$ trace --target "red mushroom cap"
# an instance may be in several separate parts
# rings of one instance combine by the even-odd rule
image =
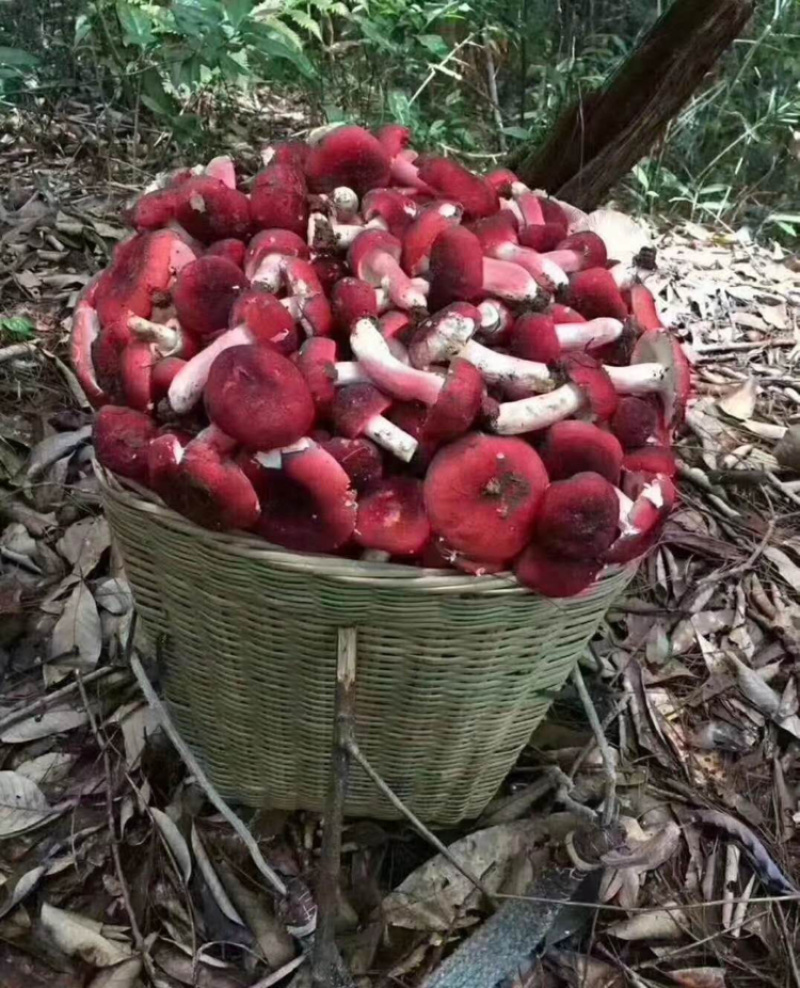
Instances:
[[[343,258],[329,257],[316,257],[312,263],[325,295],[330,298],[335,284],[347,275],[349,270],[346,262]]]
[[[243,240],[234,238],[227,238],[216,242],[207,248],[204,256],[217,256],[225,258],[235,264],[242,270],[247,246]]]
[[[561,420],[548,429],[540,454],[549,476],[553,481],[566,479],[578,473],[589,472],[599,474],[614,485],[618,483],[623,460],[623,449],[615,436],[590,423],[576,420]]]
[[[406,230],[403,237],[402,264],[405,271],[411,276],[417,276],[428,270],[431,251],[434,243],[439,235],[445,230],[458,224],[462,214],[461,207],[453,203],[439,202],[424,208]]]
[[[426,156],[418,160],[420,178],[443,196],[461,203],[466,219],[476,219],[490,215],[498,211],[500,205],[498,196],[494,188],[482,178],[450,159],[432,156]]]
[[[664,328],[656,306],[656,301],[653,295],[646,286],[640,283],[636,283],[631,288],[629,294],[631,315],[641,331],[655,330]]]
[[[605,266],[607,262],[607,250],[604,242],[598,234],[592,231],[581,231],[568,236],[557,244],[556,250],[571,250],[581,255],[583,268],[600,268]]]
[[[359,493],[381,478],[383,473],[383,461],[378,447],[367,439],[363,438],[350,439],[338,436],[320,441],[321,446],[337,460],[349,476],[352,486]]]
[[[389,185],[390,158],[380,141],[363,128],[356,126],[344,126],[330,133],[317,145],[311,149],[305,164],[306,174],[310,189],[315,192],[329,192],[338,186],[347,186],[361,196],[370,189]]]
[[[170,386],[175,377],[182,368],[186,366],[187,360],[176,356],[170,356],[158,360],[154,365],[152,371],[152,380],[151,384],[153,400],[155,404],[166,396]]]
[[[376,135],[377,139],[390,157],[394,157],[410,145],[411,137],[411,132],[409,128],[395,123],[382,126]]]
[[[569,225],[569,219],[564,209],[558,203],[551,199],[543,196],[538,196],[537,198],[541,207],[544,221],[546,225],[551,224],[559,226],[563,229],[562,237],[566,236]]]
[[[168,495],[177,480],[179,472],[179,466],[183,456],[184,444],[179,437],[172,432],[165,432],[156,436],[150,441],[147,452],[148,486],[166,501],[164,494]]]
[[[603,565],[595,560],[583,560],[565,559],[550,553],[533,541],[523,552],[517,560],[515,567],[515,573],[519,581],[535,591],[546,596],[557,598],[575,596],[591,585]]]
[[[568,479],[551,483],[544,495],[536,521],[535,539],[547,552],[560,558],[582,560],[597,559],[611,546],[617,532],[619,519],[619,501],[613,485],[597,473],[586,472],[576,474]]]
[[[509,349],[513,355],[530,360],[551,363],[557,360],[562,353],[553,317],[545,313],[524,313],[516,319],[510,332],[508,341]]]
[[[336,429],[343,436],[353,439],[358,438],[367,427],[371,419],[387,410],[392,404],[391,400],[370,384],[362,383],[337,388],[331,411],[331,415]]]
[[[160,474],[156,475],[155,455],[151,460],[151,479],[157,492],[168,505],[200,526],[211,530],[252,529],[260,516],[260,507],[255,489],[241,467],[224,451],[205,439],[202,434],[189,443],[180,454],[173,448],[173,455],[179,460],[176,469],[168,466],[169,452],[164,444],[163,457]],[[159,438],[159,444],[164,443],[165,436]]]
[[[298,444],[298,449],[282,451],[280,469],[265,468],[259,453],[244,464],[244,469],[254,482],[263,508],[257,532],[269,541],[295,551],[318,552],[332,552],[348,541],[353,533],[356,517],[356,501],[347,473],[332,455],[311,440]]]
[[[307,191],[307,184],[303,168],[294,163],[284,162],[272,162],[256,174],[253,180],[252,190],[266,187],[292,189],[299,191],[305,195]]]
[[[289,230],[279,229],[267,229],[259,232],[249,242],[244,261],[244,270],[248,279],[252,279],[262,260],[269,254],[280,254],[308,259],[309,255],[309,247],[301,237]]]
[[[337,346],[333,339],[326,337],[312,337],[304,342],[297,355],[296,364],[301,372],[319,413],[326,414],[333,402],[336,390],[335,385],[336,373],[335,364],[337,357]]]
[[[534,224],[523,226],[518,233],[519,244],[541,253],[552,251],[563,240],[567,227],[554,223],[546,223],[544,224]]]
[[[624,301],[611,273],[605,268],[596,267],[582,270],[571,275],[567,292],[570,305],[574,306],[585,318],[590,319],[598,317],[611,317],[626,321],[628,313]]]
[[[475,234],[460,226],[454,226],[446,229],[438,235],[431,250],[430,261],[431,286],[430,297],[431,309],[435,311],[451,302],[459,300],[472,301],[480,295],[483,281],[483,256],[480,242]]]
[[[677,472],[677,461],[673,450],[665,446],[651,445],[628,451],[625,455],[622,464],[624,470],[630,473],[641,474],[648,478],[658,475],[662,475],[672,478]]]
[[[472,433],[441,449],[433,459],[424,482],[425,505],[434,531],[456,550],[473,559],[503,562],[515,557],[529,540],[537,510],[548,482],[546,471],[535,451],[523,440]]]
[[[423,427],[422,438],[429,441],[446,442],[459,436],[468,431],[473,425],[480,411],[485,388],[482,374],[467,360],[456,358],[451,363],[443,386],[436,401],[430,408]]]
[[[232,306],[229,317],[229,327],[244,325],[253,334],[256,342],[269,344],[283,354],[288,355],[296,351],[300,343],[300,334],[288,310],[270,293],[250,287],[237,296]]]
[[[366,222],[379,217],[386,223],[389,232],[394,236],[402,238],[407,228],[416,217],[418,210],[416,203],[411,199],[395,189],[374,189],[366,193],[361,203],[361,212]]]
[[[285,357],[270,347],[246,345],[230,347],[217,356],[210,369],[205,389],[205,405],[210,419],[224,432],[248,449],[267,450],[295,442],[307,433],[314,422],[315,410],[311,394],[299,370]]]
[[[206,176],[199,176],[182,183],[176,191],[176,206],[175,217],[180,225],[193,237],[205,243],[211,243],[217,240],[231,238],[248,239],[252,224],[250,201],[244,193],[230,188],[218,179]]]
[[[652,401],[633,395],[627,395],[619,397],[617,409],[610,421],[610,429],[625,449],[635,449],[644,445],[658,427],[658,414]]]
[[[278,181],[279,174],[282,178],[284,172],[293,172],[290,166],[274,165],[261,173],[261,182],[256,183],[251,193],[250,204],[253,223],[258,229],[286,229],[300,236],[306,234],[309,214],[309,208],[304,187],[284,181]],[[302,181],[302,174],[298,172],[298,176]]]
[[[483,178],[495,191],[500,196],[507,198],[511,196],[512,186],[520,182],[519,178],[511,171],[505,168],[501,168],[492,171]]]
[[[138,198],[129,212],[128,221],[133,228],[138,231],[149,231],[166,227],[175,217],[177,206],[177,188],[169,187],[146,193]]]
[[[74,311],[70,341],[70,358],[73,368],[86,395],[93,407],[97,408],[106,403],[109,399],[97,379],[92,353],[94,344],[100,334],[100,323],[95,309],[88,298],[82,298],[78,302]]]
[[[123,393],[128,406],[139,411],[148,412],[152,410],[154,400],[152,378],[154,365],[157,359],[153,346],[147,342],[134,341],[126,346],[120,355],[120,376]]]
[[[685,411],[691,388],[691,367],[679,342],[669,331],[658,329],[644,332],[634,346],[631,363],[652,362],[661,363],[665,369],[665,387],[661,394],[666,425],[670,427],[680,426],[684,420]]]
[[[587,321],[584,317],[574,309],[568,306],[558,303],[553,303],[550,308],[549,313],[553,320],[554,324],[566,324]]]
[[[410,477],[395,476],[379,481],[368,489],[360,498],[354,535],[357,542],[364,547],[384,551],[396,556],[414,556],[419,554],[430,539],[431,529],[425,510],[422,482]]]
[[[378,308],[376,292],[372,285],[358,278],[344,277],[334,287],[330,297],[332,311],[336,328],[343,334],[349,334],[351,328],[356,321],[361,318],[378,318]]]
[[[285,141],[277,142],[269,147],[271,153],[270,164],[285,164],[303,168],[311,148],[305,141],[298,139],[291,139]]]
[[[625,563],[642,555],[656,543],[666,521],[675,503],[676,491],[672,482],[667,476],[657,476],[642,486],[631,509],[622,523],[620,536],[611,546],[604,556],[605,561],[611,563]]]
[[[509,244],[517,244],[517,220],[513,213],[507,210],[501,210],[492,215],[471,223],[468,228],[479,238],[483,252],[490,256],[495,256],[494,252],[503,246]]]
[[[179,321],[186,328],[199,336],[206,338],[228,326],[230,313],[235,300],[246,281],[242,270],[224,257],[203,256],[182,269],[173,288],[172,298]]]
[[[98,461],[112,472],[146,485],[148,481],[147,449],[157,430],[155,422],[146,414],[126,407],[106,405],[96,414],[93,430],[93,442]]]
[[[618,401],[618,396],[610,377],[601,363],[587,353],[576,352],[571,354],[560,364],[570,379],[583,390],[594,418],[601,421],[606,421],[614,414]]]

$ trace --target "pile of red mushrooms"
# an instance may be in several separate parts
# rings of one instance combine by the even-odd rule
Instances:
[[[690,385],[689,364],[637,273],[655,261],[652,250],[640,249],[634,224],[608,211],[587,214],[529,189],[506,169],[479,176],[452,160],[412,151],[408,129],[391,124],[374,134],[353,125],[329,130],[313,142],[289,141],[264,149],[264,169],[244,183],[228,157],[170,175],[134,203],[128,219],[136,234],[116,247],[111,264],[86,289],[73,314],[72,359],[83,388],[96,408],[95,453],[107,470],[151,488],[169,506],[208,529],[250,531],[288,550],[456,568],[477,575],[513,569],[521,583],[547,596],[571,596],[590,586],[604,566],[633,560],[653,545],[675,500],[672,437],[683,416]]]

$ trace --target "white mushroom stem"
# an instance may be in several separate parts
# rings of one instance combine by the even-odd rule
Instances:
[[[662,364],[653,362],[628,365],[623,367],[606,366],[605,369],[611,379],[616,391],[623,394],[641,394],[656,393],[664,390],[666,378],[666,370]]]
[[[483,278],[481,288],[487,294],[494,295],[502,299],[517,302],[535,302],[540,293],[539,285],[529,271],[514,262],[488,257],[483,257],[482,262]]]
[[[354,190],[346,186],[340,186],[335,188],[331,194],[331,199],[335,209],[340,217],[348,214],[352,215],[357,213],[359,208],[359,200],[358,196]]]
[[[371,418],[363,432],[365,436],[403,461],[410,462],[418,446],[417,440],[382,415],[376,415]]]
[[[365,224],[341,223],[322,213],[315,212],[310,215],[308,225],[308,244],[313,249],[331,248],[345,251],[360,233],[369,228],[384,230],[388,230],[388,226],[382,218],[376,216]]]
[[[515,264],[525,269],[536,281],[540,285],[548,291],[552,292],[568,284],[568,277],[563,269],[543,255],[532,249],[521,246],[510,240],[501,244],[491,247],[488,252],[492,257]]]
[[[254,343],[254,337],[244,324],[229,330],[219,336],[193,357],[180,369],[171,382],[167,395],[169,404],[176,414],[184,414],[192,409],[201,397],[206,383],[211,366],[218,355],[230,347]]]
[[[630,290],[636,282],[638,269],[634,264],[626,262],[618,262],[608,270],[620,291]]]
[[[619,320],[608,317],[599,317],[588,321],[572,323],[562,323],[554,325],[559,344],[563,350],[594,348],[602,346],[615,341],[620,337],[623,331],[623,323]]]
[[[176,320],[170,320],[164,324],[156,323],[139,316],[131,316],[128,321],[128,327],[139,341],[154,343],[159,354],[164,357],[181,355],[183,344],[183,335]]]
[[[629,519],[634,503],[623,491],[615,487],[615,492],[618,498],[620,510],[619,516],[620,538],[632,534],[637,530],[631,525]]]
[[[503,435],[516,435],[546,428],[578,412],[585,403],[584,392],[576,385],[571,383],[562,386],[551,392],[500,404],[492,422],[493,431]]]
[[[486,381],[506,388],[510,387],[517,391],[523,390],[534,392],[548,391],[552,386],[552,380],[549,369],[546,364],[496,352],[471,339],[457,355],[469,361],[479,370]]]
[[[284,272],[283,265],[284,255],[277,253],[269,253],[262,258],[251,277],[251,283],[263,286],[266,291],[275,294],[280,290],[283,282]]]
[[[351,347],[362,369],[380,390],[391,396],[406,401],[417,400],[429,405],[435,404],[443,385],[443,379],[435,374],[408,366],[395,356],[372,319],[359,319],[351,331],[350,341]]]
[[[299,452],[317,445],[310,437],[303,437],[293,443],[283,447],[279,447],[266,451],[260,451],[255,453],[253,457],[261,466],[267,469],[280,469],[282,466],[283,456],[290,453]]]
[[[424,369],[432,364],[444,362],[457,355],[470,340],[477,330],[478,326],[475,320],[458,312],[449,312],[442,310],[421,326],[411,343],[408,354],[414,367]]]
[[[336,386],[343,386],[356,383],[372,383],[372,380],[357,361],[339,361],[334,364],[336,377],[334,382]]]

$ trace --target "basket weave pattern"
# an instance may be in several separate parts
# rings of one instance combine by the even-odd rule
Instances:
[[[255,806],[320,810],[325,796],[330,753],[338,628],[357,627],[357,740],[384,779],[421,818],[446,825],[479,814],[503,780],[611,604],[632,578],[634,566],[610,572],[580,597],[555,602],[526,592],[510,576],[474,577],[443,571],[290,553],[248,536],[205,532],[143,492],[133,492],[106,475],[101,478],[108,519],[124,559],[146,637],[161,644],[164,695],[178,728],[224,796]],[[398,814],[355,765],[348,794],[347,813],[392,818]]]

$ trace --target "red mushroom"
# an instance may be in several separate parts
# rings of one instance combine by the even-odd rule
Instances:
[[[237,295],[245,283],[245,278],[240,268],[223,257],[203,256],[182,269],[173,288],[172,298],[180,324],[203,339],[227,327],[231,309]]]
[[[282,353],[289,347],[296,348],[297,334],[293,320],[285,308],[274,296],[263,292],[245,292],[235,303],[231,311],[231,320],[240,319],[239,323],[217,337],[191,359],[178,371],[169,387],[168,397],[170,406],[177,414],[185,414],[199,401],[207,381],[210,369],[217,357],[227,349],[248,344],[267,345]]]
[[[309,210],[302,172],[287,165],[271,165],[257,176],[250,198],[250,205],[253,224],[260,229],[283,229],[291,231],[298,235],[305,235],[309,216]]]
[[[134,341],[153,344],[157,358],[171,356],[186,358],[190,358],[196,354],[200,348],[197,338],[183,329],[177,319],[172,318],[163,323],[155,322],[139,316],[131,316],[128,320],[128,327]]]
[[[662,475],[672,478],[677,472],[677,462],[673,450],[667,447],[655,445],[649,445],[627,451],[623,460],[623,468],[628,473],[640,475],[647,479]]]
[[[632,317],[641,331],[655,330],[664,328],[663,324],[657,310],[655,298],[646,286],[640,283],[636,283],[630,289],[630,309]]]
[[[594,472],[583,472],[566,479],[551,483],[544,494],[536,519],[535,540],[547,553],[567,560],[598,560],[614,542],[618,529],[620,508],[615,488],[607,479]]]
[[[243,466],[258,492],[262,510],[257,532],[269,541],[295,551],[316,552],[332,552],[346,543],[352,535],[356,519],[356,499],[347,473],[331,454],[310,438],[303,438],[291,446],[266,453],[257,453]]]
[[[569,273],[577,272],[589,268],[604,268],[608,259],[605,244],[600,236],[591,231],[582,231],[568,236],[557,245],[556,249],[543,255],[545,259],[551,262],[563,271]]]
[[[412,337],[409,347],[409,356],[414,367],[424,369],[433,364],[445,362],[459,353],[481,325],[482,313],[474,306],[466,302],[454,302],[432,315],[420,325]]]
[[[337,380],[336,366],[337,348],[335,340],[327,337],[311,337],[301,347],[296,358],[296,363],[312,396],[316,408],[319,414],[326,416],[334,400]]]
[[[245,255],[247,250],[247,246],[243,240],[235,238],[229,238],[217,241],[208,247],[204,256],[217,256],[225,258],[243,269]]]
[[[489,257],[514,263],[525,269],[545,290],[552,292],[569,283],[565,271],[549,256],[545,256],[519,244],[515,224],[509,213],[503,210],[472,225],[471,230],[478,236],[484,253]]]
[[[499,210],[499,199],[493,187],[482,178],[452,160],[433,156],[427,156],[417,162],[419,178],[438,192],[440,196],[457,202],[462,206],[466,219],[476,219],[491,215]]]
[[[440,233],[452,226],[457,226],[461,219],[462,209],[458,204],[445,201],[431,204],[421,211],[404,232],[402,248],[402,266],[409,276],[416,276],[424,274],[429,270],[430,258],[433,245]]]
[[[550,368],[543,362],[528,360],[491,349],[472,339],[457,354],[471,363],[479,370],[486,381],[499,387],[511,396],[528,395],[552,390],[554,380]]]
[[[472,433],[442,448],[433,459],[424,482],[425,506],[434,532],[443,538],[451,548],[475,560],[506,562],[515,557],[529,541],[537,511],[548,482],[547,474],[536,452],[522,440],[495,437]]]
[[[236,179],[234,162],[230,156],[226,155],[216,156],[216,157],[209,161],[204,170],[205,174],[220,181],[230,189],[236,189]]]
[[[142,412],[151,412],[154,405],[154,395],[152,381],[153,368],[158,359],[154,345],[143,341],[129,343],[120,354],[120,379],[123,392],[127,406]]]
[[[244,272],[249,281],[253,281],[262,262],[267,256],[284,255],[299,257],[305,259],[309,258],[309,247],[300,236],[288,230],[267,229],[259,232],[249,242],[244,261]]]
[[[205,389],[206,410],[212,422],[247,449],[268,450],[295,442],[307,433],[314,421],[315,409],[311,394],[299,370],[286,358],[270,347],[247,345],[230,347],[217,356],[210,368]]]
[[[635,502],[628,508],[623,510],[620,522],[620,535],[607,550],[603,559],[609,563],[625,563],[640,556],[654,545],[675,502],[676,491],[671,480],[665,476],[657,476],[644,485]]]
[[[230,456],[235,442],[212,426],[202,432],[184,448],[176,436],[162,435],[151,444],[148,460],[150,485],[169,506],[202,527],[213,530],[250,529],[256,524],[260,514],[259,502],[253,485],[240,467]]]
[[[378,132],[377,137],[390,159],[390,174],[393,185],[407,187],[423,194],[435,195],[435,190],[420,178],[416,161],[418,154],[408,147],[411,136],[409,129],[398,124],[388,124]]]
[[[491,172],[484,176],[484,180],[493,188],[498,195],[507,198],[511,195],[513,186],[519,183],[519,179],[514,173],[502,167]]]
[[[391,407],[392,401],[370,384],[358,383],[337,389],[331,411],[331,416],[338,432],[345,437],[354,439],[364,436],[408,463],[413,457],[418,445],[417,441],[393,423],[382,414]]]
[[[446,377],[407,366],[393,355],[388,344],[372,320],[364,319],[357,322],[351,335],[351,345],[362,369],[383,392],[404,401],[421,401],[430,408],[423,428],[427,436],[442,441],[458,436],[471,427],[479,412],[483,393],[483,380],[479,372],[468,361],[456,360],[452,362]]]
[[[346,336],[354,324],[361,318],[378,318],[378,302],[375,288],[367,282],[357,278],[345,277],[335,285],[331,294],[331,308],[335,325],[342,335]]]
[[[575,354],[564,361],[563,368],[570,382],[551,392],[500,404],[492,417],[492,430],[504,435],[514,435],[540,430],[579,412],[589,413],[594,419],[605,421],[613,415],[617,402],[616,392],[607,372],[601,364],[586,354]]]
[[[688,361],[679,343],[669,332],[662,330],[652,330],[643,334],[635,344],[631,365],[626,367],[608,367],[607,369],[617,391],[626,394],[657,394],[662,405],[664,422],[670,428],[682,424],[691,384],[691,373]]]
[[[348,268],[345,260],[341,258],[318,256],[311,262],[326,296],[330,297],[336,283],[348,274]]]
[[[514,355],[527,359],[548,362],[556,360],[563,351],[595,349],[617,340],[623,333],[623,322],[609,318],[571,323],[556,323],[552,316],[546,313],[525,313],[517,319],[509,335],[509,348]]]
[[[70,341],[70,355],[72,366],[87,398],[93,407],[98,408],[109,400],[97,379],[92,354],[92,348],[100,333],[100,322],[94,307],[87,299],[82,299],[77,303],[74,313]]]
[[[558,598],[575,596],[590,586],[602,567],[602,563],[596,560],[582,560],[566,559],[548,552],[536,542],[531,542],[518,558],[515,565],[515,574],[518,580],[533,590],[548,597]]]
[[[617,408],[609,423],[612,432],[626,449],[633,449],[643,446],[656,430],[658,425],[658,414],[652,401],[632,395],[627,395],[620,398]]]
[[[263,147],[261,154],[261,160],[265,167],[272,164],[287,164],[303,168],[311,148],[305,141],[298,139],[291,139]]]
[[[348,256],[349,262],[356,276],[377,288],[383,288],[396,307],[405,310],[425,310],[427,303],[425,294],[417,283],[411,280],[398,264],[402,249],[401,242],[384,231],[368,230],[361,233],[355,240],[350,248]]]
[[[610,272],[605,268],[595,267],[579,271],[571,276],[567,294],[569,304],[573,306],[586,318],[611,317],[624,321],[628,314],[627,309],[619,289]]]
[[[93,439],[97,459],[106,468],[116,474],[143,484],[148,482],[147,449],[157,430],[155,422],[147,415],[142,412],[121,406],[105,405],[98,412],[94,420]]]
[[[371,189],[388,185],[390,173],[390,158],[381,143],[367,131],[358,126],[344,126],[326,135],[319,144],[311,148],[305,163],[306,176],[311,190],[317,192],[329,192],[338,186],[346,186],[353,189],[360,196]]]
[[[321,446],[337,460],[349,476],[351,484],[356,491],[361,493],[371,484],[381,479],[383,472],[383,461],[379,450],[375,444],[362,437],[353,439],[337,436],[319,442]]]
[[[573,420],[565,420],[556,423],[549,429],[539,453],[552,481],[567,479],[575,474],[585,472],[597,473],[613,484],[618,484],[623,460],[623,450],[617,438],[612,434],[588,422]]]
[[[422,482],[410,477],[395,476],[379,481],[371,486],[360,498],[354,534],[355,540],[365,548],[385,552],[393,556],[419,556],[430,538],[431,528],[425,510]]]
[[[381,220],[389,233],[401,239],[409,226],[415,219],[419,211],[419,207],[414,201],[397,190],[384,188],[371,190],[364,196],[361,206],[362,215],[367,224],[375,220]]]
[[[540,297],[540,288],[530,273],[517,264],[483,256],[480,240],[475,234],[463,227],[455,226],[440,233],[433,245],[430,261],[431,289],[431,300],[434,310],[454,300],[472,301],[484,295],[493,295],[509,301],[535,303]]]
[[[175,191],[176,204],[175,219],[191,236],[206,244],[231,237],[247,239],[252,225],[250,201],[242,192],[228,187],[218,179],[206,176],[198,176],[181,184]]]

